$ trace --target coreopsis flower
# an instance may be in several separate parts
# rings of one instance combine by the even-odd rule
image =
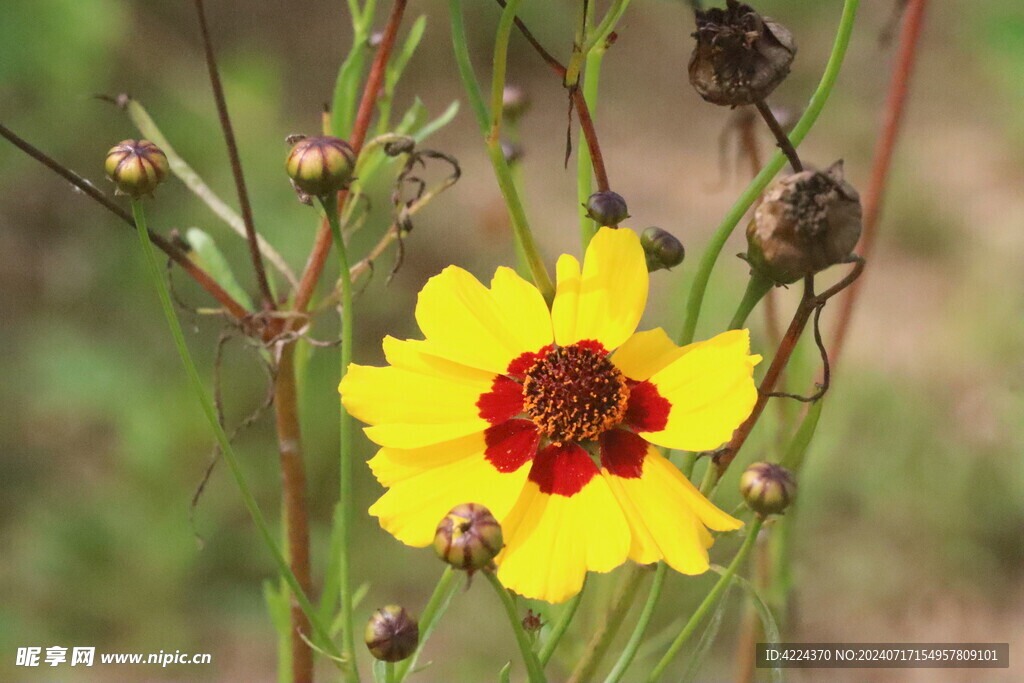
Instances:
[[[663,560],[680,572],[696,575],[708,569],[709,530],[737,529],[742,523],[713,506],[659,451],[658,446],[693,451],[716,449],[750,413],[757,397],[751,373],[760,356],[750,356],[747,330],[730,331],[703,342],[678,348],[661,328],[635,333],[646,303],[649,277],[642,246],[632,230],[604,228],[592,240],[583,264],[566,254],[557,263],[557,292],[550,310],[540,292],[509,268],[498,268],[488,289],[464,269],[452,266],[429,280],[419,295],[415,317],[426,340],[383,340],[388,367],[351,366],[340,387],[344,406],[357,418],[371,425],[364,432],[381,448],[369,464],[380,483],[389,489],[369,510],[387,531],[409,546],[431,545],[438,522],[457,503],[484,504],[502,524],[505,547],[496,559],[500,582],[523,596],[560,603],[580,590],[587,571],[608,572],[630,559],[645,564]]]

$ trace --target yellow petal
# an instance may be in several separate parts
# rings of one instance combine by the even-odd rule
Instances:
[[[677,571],[688,574],[700,574],[708,569],[708,548],[713,540],[704,526],[721,531],[739,528],[742,523],[723,512],[711,503],[668,461],[652,446],[645,457],[641,476],[637,478],[620,478],[603,469],[603,475],[626,514],[632,533],[632,543],[629,557],[635,561],[646,564],[663,559]]]
[[[644,438],[655,444],[670,448],[693,451],[712,450],[728,440],[734,431],[749,415],[757,399],[757,391],[753,379],[753,368],[762,358],[757,355],[749,355],[749,331],[733,330],[685,347],[686,353],[652,376],[649,380],[671,405],[666,426],[662,431],[640,433]]]
[[[382,344],[387,362],[395,367],[427,375],[442,377],[449,382],[474,386],[491,385],[496,374],[444,359],[436,354],[428,342],[417,340],[400,340],[386,335]]]
[[[603,477],[595,476],[578,493],[569,497],[542,493],[534,482],[527,481],[521,497],[502,524],[506,547],[498,559],[498,577],[505,586],[523,596],[553,603],[562,602],[581,590],[587,571],[607,572],[624,563],[630,547],[630,532],[623,513]]]
[[[482,426],[479,419],[433,424],[390,423],[364,428],[364,433],[372,442],[383,447],[406,449],[422,448],[470,435],[483,432],[487,425]]]
[[[646,380],[688,351],[691,347],[679,347],[671,340],[662,328],[656,328],[651,330],[635,333],[623,344],[618,349],[612,357],[612,361],[628,378],[640,381]]]
[[[381,448],[368,463],[374,475],[382,486],[389,487],[423,473],[424,471],[444,466],[473,455],[484,453],[487,446],[482,432],[457,439],[415,449]]]
[[[481,373],[476,378],[466,377],[458,379],[446,374],[427,374],[398,367],[374,367],[351,364],[339,387],[345,407],[355,418],[372,425],[396,423],[432,425],[476,421],[481,432],[489,424],[478,416],[479,410],[476,404],[481,395],[491,390],[491,376]]]
[[[495,373],[504,373],[510,361],[527,351],[535,351],[552,342],[550,315],[539,292],[507,268],[499,268],[492,283],[494,289],[488,289],[469,273],[461,268],[450,266],[438,275],[431,278],[420,292],[416,309],[416,319],[429,345],[431,353],[455,362]]]
[[[610,350],[619,346],[635,331],[645,307],[648,289],[648,274],[643,249],[636,234],[628,229],[606,228],[601,229],[591,241],[586,254],[581,274],[577,277],[572,267],[576,260],[562,256],[558,264],[558,287],[552,313],[556,342],[562,346],[586,339],[597,340]]]
[[[564,345],[576,340],[575,333],[581,280],[580,265],[576,258],[568,254],[564,254],[558,258],[556,266],[556,294],[553,301],[551,314],[555,341],[560,344]]]
[[[484,457],[482,449],[472,452],[468,442],[453,446],[464,450],[449,453],[454,459],[450,462],[425,469],[395,482],[390,488],[369,510],[370,514],[377,517],[383,528],[407,545],[422,547],[432,543],[437,524],[454,507],[462,503],[476,503],[486,506],[499,521],[506,516],[517,500],[529,470],[528,466],[511,473],[500,473]],[[401,464],[379,461],[374,466],[375,470],[395,473],[397,467],[408,467],[408,463]],[[384,461],[395,457],[393,453],[384,455]],[[435,460],[440,453],[434,453]]]

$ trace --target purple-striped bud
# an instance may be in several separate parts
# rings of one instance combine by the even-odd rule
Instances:
[[[488,567],[501,550],[504,544],[501,526],[486,507],[472,502],[456,506],[439,523],[435,532],[434,547],[437,556],[454,568],[472,571]]]
[[[743,472],[740,482],[741,493],[749,506],[760,515],[779,514],[787,508],[796,495],[796,482],[791,472],[781,465],[764,462],[759,462],[751,465]]]
[[[105,171],[109,179],[115,183],[116,193],[128,195],[135,199],[145,195],[150,195],[168,174],[169,166],[167,158],[163,151],[153,143],[147,140],[135,140],[129,139],[120,142],[108,151],[105,162]]]
[[[323,197],[345,188],[352,179],[356,161],[354,152],[349,144],[342,139],[330,136],[321,136],[301,139],[293,145],[286,162],[286,171],[296,187],[308,196]]]
[[[403,607],[396,605],[388,605],[377,610],[367,624],[364,634],[364,640],[370,652],[376,659],[388,662],[396,662],[407,658],[414,653],[419,642],[419,629],[417,621]]]

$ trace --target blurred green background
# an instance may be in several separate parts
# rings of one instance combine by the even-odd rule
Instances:
[[[1024,6],[1017,0],[932,2],[902,139],[895,159],[878,248],[803,477],[793,525],[795,600],[791,641],[1010,641],[1014,668],[970,677],[954,671],[831,671],[829,680],[1021,680],[1024,636],[1024,397],[1024,286]],[[212,439],[185,381],[131,231],[4,141],[0,154],[0,680],[274,680],[275,638],[261,597],[261,583],[274,572],[226,470],[218,467],[194,513],[200,546],[190,524],[190,500],[210,457]],[[107,147],[136,133],[121,112],[93,95],[127,92],[144,103],[180,153],[233,205],[235,197],[189,3],[148,0],[5,0],[0,9],[0,121],[106,189],[100,167]],[[729,114],[702,102],[685,82],[692,20],[686,3],[637,0],[624,19],[604,69],[597,123],[614,188],[628,199],[635,226],[660,225],[682,238],[693,261],[747,178],[731,147],[722,166],[718,141]],[[299,270],[314,236],[314,213],[296,203],[283,173],[286,134],[315,131],[351,34],[341,0],[263,3],[209,0],[210,16],[259,228]],[[385,286],[390,253],[358,300],[357,362],[382,362],[381,336],[417,336],[412,316],[415,294],[430,275],[455,262],[484,277],[514,257],[502,204],[469,108],[427,144],[459,158],[464,180],[417,216],[402,270]],[[550,262],[559,251],[577,251],[575,173],[563,169],[566,104],[559,82],[517,36],[509,76],[534,99],[523,130],[525,194],[538,238]],[[820,166],[843,156],[850,180],[865,185],[892,58],[892,44],[884,42],[895,2],[863,2],[853,42],[834,96],[801,152]],[[458,597],[425,656],[434,662],[420,680],[491,680],[515,650],[493,594],[476,584]],[[312,356],[303,403],[317,582],[326,563],[326,531],[336,494],[336,353],[318,348]],[[420,612],[441,569],[430,551],[403,548],[364,514],[357,525],[356,577],[373,581],[359,616],[389,601]],[[773,95],[773,104],[797,112],[813,89],[827,57],[841,2],[763,0],[758,8],[791,26],[800,47],[792,77]],[[400,112],[418,95],[434,116],[460,97],[443,1],[424,0],[408,11],[429,16],[426,36],[395,98]],[[15,668],[18,646],[94,646],[106,652],[211,652],[212,666]],[[201,227],[214,236],[251,289],[243,244],[173,179],[148,206],[153,229]],[[279,480],[271,420],[266,416],[236,442],[264,510],[276,518]],[[258,362],[240,340],[229,343],[222,383],[230,423],[258,407],[265,390]],[[746,265],[730,256],[745,248],[739,229],[715,273],[699,334],[708,337],[726,325],[745,283]],[[673,272],[655,274],[645,325],[677,329],[692,262]],[[560,57],[571,47],[572,2],[527,3],[523,18]],[[657,634],[700,601],[712,579],[673,576],[651,633]],[[485,76],[498,10],[493,3],[465,3],[479,76]],[[569,663],[582,647],[615,574],[592,581],[577,626],[563,648]],[[723,680],[733,676],[738,610],[733,609],[701,679]],[[182,312],[193,349],[209,378],[220,323]],[[375,215],[353,241],[359,256],[386,226],[388,186],[374,189]],[[743,454],[744,461],[773,456],[774,409]],[[381,493],[366,467],[356,466],[361,510]],[[794,389],[815,370],[815,354],[804,348],[790,377]],[[178,295],[196,307],[211,304],[178,273]],[[755,351],[770,354],[759,310],[752,317]],[[314,332],[322,340],[336,334],[336,322],[326,315]],[[737,541],[725,538],[713,551],[718,562],[730,557]],[[734,467],[721,505],[736,505]],[[360,436],[358,461],[372,453]],[[790,311],[794,292],[779,300]]]

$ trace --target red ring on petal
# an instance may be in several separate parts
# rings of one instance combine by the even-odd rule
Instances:
[[[624,418],[624,422],[639,432],[653,432],[665,429],[671,408],[671,403],[659,393],[656,386],[649,381],[644,381],[631,386],[629,400]]]
[[[523,412],[523,386],[518,382],[500,374],[494,380],[490,391],[481,395],[476,404],[479,410],[479,417],[493,424],[498,424],[510,419]]]
[[[506,473],[514,472],[536,455],[540,436],[531,420],[513,419],[489,428],[484,432],[486,448],[485,457],[499,472]]]
[[[600,450],[602,466],[610,473],[620,478],[641,478],[644,460],[649,446],[648,442],[636,434],[622,429],[612,429],[600,436]]]
[[[529,479],[537,484],[542,493],[570,497],[581,491],[592,478],[599,473],[596,465],[588,453],[580,446],[572,441],[564,444],[550,444],[537,453],[529,474]]]

